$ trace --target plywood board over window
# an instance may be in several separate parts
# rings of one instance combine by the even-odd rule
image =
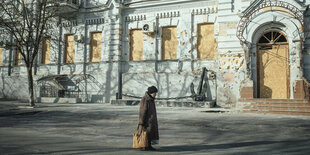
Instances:
[[[143,33],[141,29],[133,29],[131,30],[130,31],[130,61],[139,61],[143,59]]]
[[[2,48],[0,48],[0,66],[4,65],[2,63]]]
[[[50,62],[50,53],[51,39],[49,36],[47,39],[46,37],[43,41],[42,54],[42,64],[49,64]]]
[[[102,40],[102,32],[95,32],[91,33],[91,38],[90,47],[91,45],[90,51],[91,49],[90,54],[90,62],[100,62],[101,60],[101,56],[102,42],[101,44]]]
[[[197,29],[198,27],[197,34],[198,32],[197,50],[198,51],[197,55],[198,59],[203,59],[210,58],[210,59],[214,58],[216,46],[216,43],[214,33],[214,24],[212,23],[208,23],[206,24],[198,24]]]
[[[65,36],[66,40],[65,45],[66,43],[65,50],[65,63],[74,63],[75,55],[75,45],[74,36],[73,34],[69,34]]]
[[[163,27],[162,30],[162,58],[163,60],[176,59],[177,55],[177,48],[178,44],[177,35],[177,27],[173,26],[171,27]]]
[[[20,65],[21,63],[21,53],[17,50],[16,49],[15,60],[15,65]]]

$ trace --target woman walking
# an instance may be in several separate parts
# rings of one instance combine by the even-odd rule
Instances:
[[[146,93],[145,94],[142,98],[140,102],[139,119],[138,134],[141,134],[143,129],[143,131],[146,131],[147,135],[147,139],[148,143],[147,147],[146,147],[141,150],[157,150],[151,146],[153,145],[151,144],[158,144],[159,139],[158,128],[157,116],[155,102],[156,92],[157,94],[158,90],[155,86],[152,86],[148,88]]]

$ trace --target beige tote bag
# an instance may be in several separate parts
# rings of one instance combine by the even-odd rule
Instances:
[[[139,148],[143,148],[147,147],[148,144],[147,139],[147,133],[146,131],[142,131],[142,132],[139,136],[137,131],[135,134],[134,132],[133,137],[133,148],[137,149]]]

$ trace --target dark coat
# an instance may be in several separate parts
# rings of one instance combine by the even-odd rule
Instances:
[[[151,140],[159,140],[158,127],[157,117],[156,108],[154,100],[153,96],[152,98],[148,93],[145,93],[145,96],[141,99],[140,103],[139,120],[139,125],[142,125],[146,130],[148,135],[148,139]]]

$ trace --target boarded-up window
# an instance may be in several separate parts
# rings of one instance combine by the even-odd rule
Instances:
[[[198,52],[197,57],[200,59],[210,58],[214,58],[216,45],[214,33],[214,25],[213,23],[210,23],[206,24],[200,24],[199,23],[197,32],[198,34],[198,42],[197,47]]]
[[[94,32],[92,33],[91,34],[91,40],[90,44],[91,48],[90,57],[90,62],[100,62],[101,60],[101,54],[102,42],[101,44],[102,38],[102,33],[100,32]]]
[[[163,27],[162,30],[162,59],[165,60],[172,59],[176,59],[177,55],[177,48],[178,44],[177,35],[177,27]]]
[[[18,65],[22,64],[21,63],[21,55],[19,51],[17,50],[16,49],[15,59],[15,63],[13,64]]]
[[[68,34],[70,35],[66,35],[65,50],[65,63],[74,63],[75,53],[75,48],[74,35],[72,34]]]
[[[2,66],[2,48],[0,48],[0,66]]]
[[[43,40],[42,55],[42,64],[49,64],[50,62],[50,50],[51,42],[51,38],[46,38]]]
[[[141,29],[135,29],[130,31],[130,60],[133,61],[138,61],[143,59],[143,33]]]

